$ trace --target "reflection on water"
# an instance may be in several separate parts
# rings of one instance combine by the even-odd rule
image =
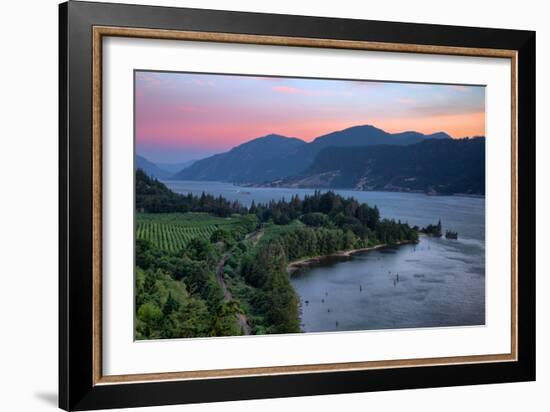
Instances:
[[[349,258],[332,258],[315,267],[295,273],[290,279],[301,299],[302,329],[306,331],[332,331],[422,327],[480,325],[485,323],[485,199],[453,196],[427,196],[423,194],[386,192],[362,192],[347,190],[335,190],[344,197],[351,196],[372,206],[377,205],[383,217],[399,219],[412,225],[424,226],[442,220],[443,230],[450,229],[458,232],[459,240],[437,239],[423,236],[419,244],[372,251]],[[256,203],[314,193],[314,189],[242,188],[228,183],[174,181],[165,183],[175,192],[200,194],[204,192],[222,196],[249,205],[253,199]]]

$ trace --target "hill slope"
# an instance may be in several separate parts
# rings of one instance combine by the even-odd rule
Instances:
[[[176,174],[173,178],[180,180],[193,180],[243,182],[267,181],[281,178],[287,175],[285,162],[290,155],[296,152],[298,148],[306,143],[299,139],[272,134],[252,140],[236,147],[227,152],[219,154],[197,161],[189,167]]]
[[[157,166],[163,170],[164,170],[170,174],[171,176],[192,165],[195,161],[196,160],[191,160],[187,161],[178,163],[156,163]]]
[[[381,145],[366,147],[326,148],[321,151],[307,170],[295,176],[273,183],[273,186],[331,188],[350,188],[362,190],[416,191],[436,194],[451,194],[458,193],[482,195],[485,193],[485,137],[457,140],[447,139],[429,139],[409,146]]]
[[[136,169],[140,169],[144,171],[148,176],[153,177],[159,179],[164,179],[168,178],[173,174],[159,167],[159,166],[140,155],[136,155],[135,160],[136,158]]]

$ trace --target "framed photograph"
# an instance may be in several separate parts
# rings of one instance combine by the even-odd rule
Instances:
[[[535,380],[535,32],[523,31],[69,1],[60,5],[60,369],[60,408],[81,410]]]

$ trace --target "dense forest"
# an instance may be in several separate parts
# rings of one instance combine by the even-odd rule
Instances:
[[[137,170],[136,175],[136,207],[138,211],[138,227],[136,246],[136,339],[144,339],[300,332],[298,297],[291,286],[287,269],[289,263],[300,258],[327,255],[339,251],[400,242],[417,242],[419,228],[412,228],[406,223],[381,218],[379,210],[352,198],[345,198],[331,191],[315,193],[302,199],[296,196],[289,199],[260,204],[253,203],[248,207],[206,194],[200,196],[175,194],[162,183]]]

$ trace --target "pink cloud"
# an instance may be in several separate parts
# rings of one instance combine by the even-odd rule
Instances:
[[[300,94],[305,92],[301,89],[287,86],[273,86],[272,89],[273,91],[281,93],[296,94]]]

